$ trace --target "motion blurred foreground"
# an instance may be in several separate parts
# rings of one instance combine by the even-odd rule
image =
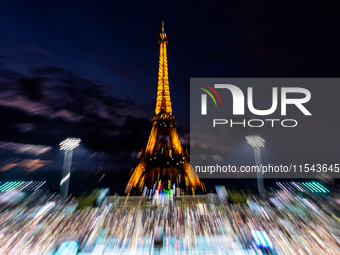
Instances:
[[[308,186],[294,184],[297,189],[281,184],[281,189],[273,190],[265,200],[251,195],[244,204],[230,204],[232,193],[227,191],[222,187],[217,187],[217,193],[198,196],[169,196],[157,190],[153,196],[128,197],[114,196],[109,197],[102,191],[96,191],[87,198],[70,198],[62,203],[58,195],[49,193],[46,189],[26,189],[21,188],[2,190],[0,194],[0,254],[55,254],[59,255],[86,254],[340,254],[340,238],[339,199],[336,190],[329,188],[331,192],[326,193],[326,187],[320,185],[319,191],[303,188]],[[92,203],[91,196],[96,198],[94,206],[85,206]],[[23,183],[16,186],[23,187]]]

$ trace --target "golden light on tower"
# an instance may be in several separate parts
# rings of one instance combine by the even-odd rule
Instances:
[[[168,187],[172,181],[174,183],[178,180],[183,180],[187,188],[188,192],[191,192],[192,188],[196,189],[200,186],[203,191],[203,186],[189,162],[188,155],[184,151],[179,138],[176,127],[176,119],[172,114],[172,109],[170,97],[168,72],[167,53],[167,48],[168,41],[166,33],[164,31],[164,22],[162,22],[162,31],[159,35],[158,41],[160,46],[159,62],[158,81],[155,115],[151,120],[152,127],[146,148],[141,151],[139,163],[135,169],[126,187],[126,194],[134,187],[138,187],[136,188],[141,191],[147,182],[155,184],[157,182],[158,187],[161,182],[160,177],[164,172],[168,179],[164,180]],[[165,135],[169,139],[161,140]]]
[[[166,33],[164,33],[164,22],[162,22],[162,33],[160,33],[158,43],[159,41],[160,46],[159,65],[158,78],[158,82],[157,97],[155,113],[157,115],[161,113],[172,114],[172,110],[170,98],[169,85],[168,73],[167,54],[167,49],[166,47],[168,43],[168,41]]]

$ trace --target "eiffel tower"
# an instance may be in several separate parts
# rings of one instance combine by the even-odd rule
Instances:
[[[172,108],[170,98],[167,57],[167,48],[168,41],[166,33],[164,31],[164,22],[162,22],[162,32],[160,33],[158,41],[160,45],[158,80],[157,98],[156,102],[155,115],[151,120],[152,128],[146,148],[141,151],[139,163],[135,169],[126,187],[126,193],[130,192],[132,188],[136,188],[140,194],[145,186],[151,188],[156,184],[165,183],[164,188],[171,189],[173,184],[185,191],[188,194],[192,193],[199,188],[203,191],[203,186],[189,162],[187,149],[184,151],[176,129],[176,118],[172,114]]]

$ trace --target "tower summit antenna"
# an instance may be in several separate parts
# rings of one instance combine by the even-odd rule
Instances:
[[[164,33],[164,21],[162,21],[162,33]]]

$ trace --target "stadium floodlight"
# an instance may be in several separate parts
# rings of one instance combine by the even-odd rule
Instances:
[[[78,146],[79,146],[81,139],[79,138],[68,138],[64,140],[59,144],[60,146],[60,150],[65,150],[65,151],[69,150],[70,151],[74,149]]]
[[[257,135],[252,135],[250,136],[246,136],[246,139],[249,145],[250,144],[253,148],[257,147],[256,148],[264,147],[265,140],[259,136]]]
[[[79,146],[81,139],[79,138],[67,138],[60,143],[60,150],[64,150],[65,151],[64,158],[64,163],[63,167],[62,178],[60,184],[60,196],[62,200],[66,200],[68,196],[69,183],[70,175],[72,160],[73,150],[78,146]]]
[[[266,196],[265,195],[265,191],[264,187],[263,176],[262,172],[260,168],[261,164],[261,159],[260,148],[263,147],[264,147],[265,141],[263,138],[257,135],[249,135],[251,136],[246,136],[247,143],[251,145],[252,146],[254,150],[255,164],[256,165],[258,169],[257,174],[257,179],[259,195],[262,197]]]

